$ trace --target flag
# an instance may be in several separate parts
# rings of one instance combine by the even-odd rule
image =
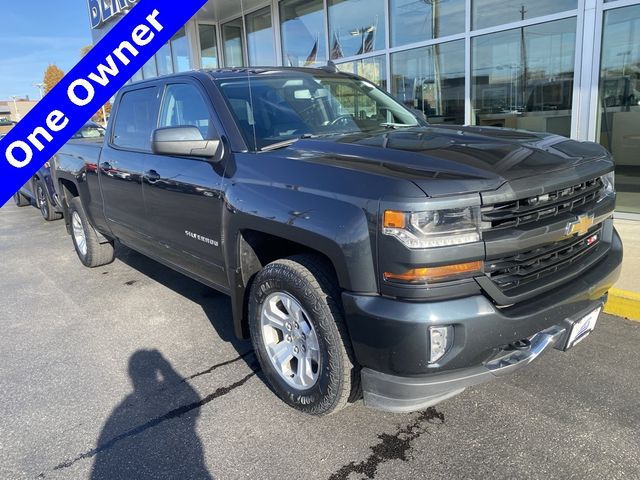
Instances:
[[[371,27],[368,31],[365,39],[360,49],[356,55],[372,52],[374,49],[375,27]]]
[[[338,59],[344,57],[344,52],[343,54],[342,46],[336,33],[334,33],[334,41],[331,52],[331,58],[334,59]]]
[[[317,57],[318,52],[319,42],[318,38],[317,38],[311,51],[305,62],[304,66],[308,66],[316,63]]]

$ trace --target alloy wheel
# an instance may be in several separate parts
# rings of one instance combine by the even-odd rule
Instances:
[[[42,214],[44,218],[48,218],[49,210],[45,192],[41,185],[37,185],[37,197],[38,205]]]
[[[86,237],[82,223],[78,212],[74,211],[72,215],[72,226],[73,236],[77,247],[83,257],[87,255],[87,246]]]
[[[317,335],[307,313],[295,298],[285,292],[276,292],[268,296],[262,306],[260,316],[263,342],[270,361],[282,379],[293,388],[300,390],[306,390],[314,386],[318,380],[320,368],[320,355],[318,339]]]

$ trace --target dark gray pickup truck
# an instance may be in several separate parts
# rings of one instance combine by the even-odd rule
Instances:
[[[190,72],[132,84],[119,92],[104,142],[72,141],[54,158],[56,183],[62,198],[68,228],[81,262],[91,268],[113,261],[115,242],[120,242],[231,297],[236,335],[252,340],[258,360],[273,390],[288,404],[310,414],[330,414],[362,396],[366,405],[395,412],[427,408],[470,387],[526,366],[548,348],[568,350],[593,330],[609,290],[619,275],[623,247],[612,222],[615,200],[612,158],[601,146],[547,134],[470,126],[430,126],[367,80],[327,69],[263,69]]]

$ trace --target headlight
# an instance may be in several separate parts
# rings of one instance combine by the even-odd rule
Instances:
[[[607,193],[615,193],[615,172],[611,172],[601,177],[602,179],[606,194]]]
[[[480,216],[480,206],[471,206],[457,209],[436,210],[417,212],[403,212],[390,210],[384,211],[383,227],[382,234],[395,237],[406,246],[411,249],[421,249],[466,244],[481,241]]]

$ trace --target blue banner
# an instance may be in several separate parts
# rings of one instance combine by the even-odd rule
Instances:
[[[0,142],[0,205],[4,205],[13,195],[23,185],[127,82],[178,30],[206,4],[207,0],[140,0],[116,25]]]

